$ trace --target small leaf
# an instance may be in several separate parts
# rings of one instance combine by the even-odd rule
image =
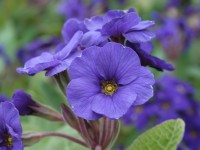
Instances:
[[[177,147],[181,140],[183,136],[185,125],[185,123],[180,119],[176,119],[178,120],[169,120],[150,129],[138,137],[131,145],[128,149],[129,150],[176,150]]]

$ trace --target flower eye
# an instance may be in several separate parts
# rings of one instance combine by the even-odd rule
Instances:
[[[117,84],[113,81],[105,81],[107,82],[103,83],[102,88],[102,92],[106,94],[106,95],[110,95],[114,94],[117,90]]]

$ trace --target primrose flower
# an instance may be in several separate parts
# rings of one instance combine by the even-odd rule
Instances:
[[[58,13],[63,15],[67,18],[76,18],[81,20],[85,18],[87,15],[86,16],[87,12],[87,8],[84,4],[82,0],[63,0],[58,6]]]
[[[38,106],[37,102],[34,101],[30,95],[21,90],[16,90],[14,94],[13,93],[12,101],[15,106],[18,110],[20,115],[29,115],[35,113],[34,109],[31,108],[34,107],[39,107],[39,104]]]
[[[99,118],[103,116],[113,119],[118,119],[124,115],[132,105],[139,105],[144,103],[152,97],[153,93],[152,85],[154,84],[154,77],[152,73],[144,67],[141,66],[139,57],[137,55],[132,49],[123,46],[117,43],[110,42],[102,47],[95,46],[85,49],[83,53],[81,58],[76,58],[71,65],[69,69],[69,74],[71,78],[71,81],[68,86],[66,92],[68,100],[75,114],[78,116],[88,120],[94,120]]]
[[[172,76],[167,75],[157,80],[154,86],[154,95],[151,101],[149,101],[143,105],[130,108],[128,112],[122,118],[125,124],[129,124],[134,123],[135,127],[140,130],[145,128],[167,120],[170,119],[182,118],[186,124],[185,134],[183,138],[182,144],[180,144],[179,149],[181,150],[187,147],[193,149],[198,149],[200,146],[199,142],[200,136],[199,132],[200,130],[200,125],[199,121],[200,113],[200,103],[193,98],[194,94],[194,89],[191,85],[176,78]]]
[[[22,132],[22,128],[20,123],[19,114],[18,110],[15,108],[13,104],[7,101],[0,103],[0,121],[0,149],[3,150],[23,150],[23,145],[21,139]]]
[[[39,103],[33,99],[32,99],[31,95],[28,94],[22,90],[18,89],[20,90],[16,90],[12,98],[12,102],[18,110],[20,115],[22,116],[29,115],[38,116],[43,118],[46,119],[53,121],[61,121],[63,120],[59,113],[50,107],[47,107],[47,106],[40,103]]]
[[[175,69],[174,68],[173,65],[172,65],[161,59],[152,55],[151,56],[152,49],[153,51],[153,46],[151,42],[139,43],[135,43],[127,42],[126,45],[127,46],[132,48],[138,55],[141,61],[141,64],[144,66],[149,66],[154,68],[160,71],[167,70],[171,71]]]
[[[191,44],[191,42],[193,38],[193,33],[192,31],[187,24],[185,19],[182,17],[176,18],[168,17],[166,18],[165,16],[165,19],[163,18],[161,26],[157,28],[156,32],[158,39],[161,43],[168,57],[173,60],[176,60],[180,54],[188,48]]]
[[[105,15],[101,16],[92,17],[91,19],[85,19],[84,23],[85,23],[86,27],[89,31],[94,33],[95,30],[97,35],[99,31],[104,38],[110,38],[115,41],[117,40],[118,42],[124,38],[133,43],[138,43],[151,41],[150,40],[155,37],[155,34],[147,29],[150,27],[154,26],[154,22],[146,20],[147,21],[142,21],[141,19],[134,9],[129,9],[128,11],[114,10],[108,11]],[[96,34],[88,35],[88,36],[92,36],[89,38],[95,38]],[[87,37],[83,37],[83,39],[85,38]]]
[[[63,35],[64,39],[71,37],[71,34],[74,33],[79,30],[83,31],[84,33],[81,43],[82,47],[87,47],[101,44],[102,42],[106,42],[110,37],[113,41],[120,42],[125,41],[125,37],[128,41],[135,43],[147,42],[151,40],[151,39],[155,37],[154,33],[148,30],[148,28],[152,27],[155,23],[152,21],[141,21],[141,19],[135,11],[134,9],[129,9],[128,11],[114,10],[109,11],[102,16],[95,16],[90,19],[85,19],[85,20],[81,22],[75,21],[75,19],[71,20],[68,20],[65,24],[62,30]]]
[[[80,43],[81,48],[86,48],[92,46],[104,46],[107,42],[112,41],[119,43],[124,44],[129,47],[130,47],[139,55],[142,66],[150,66],[157,69],[161,71],[165,69],[170,71],[174,69],[172,65],[158,58],[153,56],[150,54],[153,48],[151,43],[151,39],[155,37],[154,33],[148,30],[150,27],[154,26],[154,22],[146,20],[143,22],[134,9],[129,9],[128,11],[114,10],[109,11],[102,16],[95,16],[89,19],[85,19],[84,21],[79,21],[75,19],[69,19],[64,25],[62,31],[63,37],[67,43],[76,31],[81,31],[84,33]],[[146,47],[147,43],[150,47]]]
[[[78,45],[83,33],[81,31],[77,31],[79,32],[76,32],[66,46],[59,51],[54,54],[49,53],[45,52],[43,53],[39,56],[31,59],[25,63],[24,68],[17,68],[17,72],[23,74],[33,75],[42,71],[46,70],[46,76],[52,76],[61,72],[67,69],[73,60],[75,58],[80,56],[81,55],[81,51],[78,51]]]
[[[30,59],[34,57],[38,56],[43,52],[49,52],[53,50],[60,42],[59,38],[55,37],[51,37],[51,38],[45,40],[43,39],[38,39],[31,42],[27,44],[23,47],[18,50],[17,51],[17,56],[19,60],[23,63],[24,63]]]

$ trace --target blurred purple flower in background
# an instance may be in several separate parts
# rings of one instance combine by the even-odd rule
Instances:
[[[87,1],[81,0],[62,0],[59,4],[57,8],[58,13],[64,16],[65,16],[66,19],[73,18],[75,18],[79,20],[83,20],[90,17],[98,14],[103,13],[109,10],[110,5],[108,1],[106,0],[90,0],[86,2]],[[118,4],[123,5],[125,4],[124,0],[119,0],[115,2],[120,3]]]
[[[200,138],[200,125],[199,121],[200,115],[200,103],[194,99],[194,89],[191,85],[176,78],[168,75],[169,76],[164,76],[158,80],[156,82],[154,86],[154,94],[153,99],[144,104],[145,105],[130,108],[127,113],[122,119],[125,125],[134,125],[136,128],[141,130],[148,127],[164,121],[169,119],[182,118],[186,123],[186,129],[183,141],[179,148],[184,150],[185,147],[196,149],[200,148],[199,142],[197,142]]]
[[[75,59],[69,69],[69,74],[72,79],[67,88],[67,97],[70,104],[73,110],[76,115],[89,120],[94,120],[99,118],[103,116],[113,119],[117,119],[123,116],[128,110],[132,105],[140,105],[144,103],[152,97],[153,93],[152,86],[154,83],[154,78],[152,73],[145,68],[141,66],[139,58],[133,50],[129,48],[116,43],[111,42],[102,47],[97,47],[95,46],[88,48],[83,52],[82,57]]]
[[[82,20],[86,17],[88,16],[86,15],[88,10],[87,9],[86,5],[85,4],[82,0],[63,0],[58,6],[58,13],[63,15],[67,18],[76,18],[80,20]]]
[[[0,139],[0,149],[3,150],[21,150],[23,149],[23,145],[21,139],[22,132],[22,128],[20,122],[19,113],[18,111],[11,102],[7,101],[3,102],[0,102]]]
[[[164,51],[169,59],[175,62],[183,52],[184,52],[190,48],[191,44],[196,38],[200,37],[200,21],[199,17],[200,11],[200,6],[196,5],[193,5],[191,0],[169,0],[166,5],[166,9],[165,13],[159,14],[161,13],[153,13],[153,16],[155,20],[159,22],[160,26],[156,28],[156,34],[158,39],[161,43],[162,48],[163,47]]]
[[[39,39],[35,40],[30,43],[26,44],[24,47],[20,48],[17,52],[17,56],[19,60],[23,63],[24,63],[30,59],[34,57],[38,56],[42,53],[45,52],[49,52],[53,51],[56,46],[60,43],[60,39],[56,37],[51,37],[51,38],[44,40],[46,39]]]
[[[139,43],[135,43],[127,42],[126,45],[127,46],[132,48],[138,55],[140,57],[141,63],[144,66],[149,66],[154,68],[160,71],[167,70],[171,71],[175,69],[174,68],[173,65],[172,65],[161,59],[157,57],[151,55],[152,49],[153,51],[153,46],[151,42]]]
[[[193,33],[192,31],[187,24],[185,18],[180,18],[166,17],[161,20],[162,25],[157,28],[156,31],[157,36],[158,40],[160,40],[164,50],[168,57],[173,61],[177,59],[183,51],[187,50],[190,45],[193,38]]]

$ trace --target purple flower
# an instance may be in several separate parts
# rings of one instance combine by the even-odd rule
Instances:
[[[150,40],[155,37],[154,33],[146,29],[153,26],[155,22],[151,21],[141,21],[141,19],[138,15],[134,9],[129,9],[128,11],[112,10],[107,12],[105,15],[101,16],[92,17],[91,19],[86,19],[84,22],[89,32],[94,32],[97,34],[91,34],[86,37],[82,37],[85,38],[95,39],[97,35],[101,34],[101,37],[105,39],[110,38],[114,41],[121,42],[123,41],[120,41],[126,38],[129,41],[133,43],[138,43],[151,41]]]
[[[51,121],[63,121],[63,118],[60,113],[59,113],[52,108],[47,106],[40,103],[39,103],[33,99],[32,99],[31,95],[28,94],[22,90],[16,90],[12,98],[12,102],[18,110],[20,115],[22,116],[29,115],[37,116]]]
[[[151,42],[142,43],[138,44],[140,43],[134,43],[136,44],[128,42],[127,41],[127,46],[132,48],[138,55],[140,57],[141,63],[144,66],[149,66],[154,68],[160,71],[167,70],[171,71],[175,69],[174,68],[173,65],[172,65],[161,59],[157,57],[151,55],[151,50],[152,52],[153,47]]]
[[[158,117],[158,122],[161,122],[171,118],[172,119],[180,117],[180,114],[183,112],[187,111],[190,107],[190,102],[191,96],[189,95],[193,94],[194,90],[193,90],[192,86],[184,82],[183,82],[172,76],[164,76],[156,82],[155,87],[156,89],[154,95],[154,101],[155,103],[153,108]]]
[[[63,15],[67,18],[76,18],[80,20],[84,19],[87,15],[86,16],[87,12],[87,8],[85,4],[84,4],[82,0],[64,0],[59,4],[58,9],[58,13],[62,14]]]
[[[33,108],[34,107],[38,107],[38,104],[34,101],[30,95],[21,90],[16,90],[14,94],[13,93],[12,102],[18,110],[20,115],[30,115],[34,113],[35,112]]]
[[[126,126],[134,123],[135,127],[140,130],[145,128],[156,124],[169,119],[182,118],[186,124],[186,127],[184,137],[182,143],[179,147],[180,150],[184,150],[186,148],[192,149],[196,149],[200,148],[200,124],[199,120],[200,114],[200,103],[194,99],[194,89],[191,85],[176,78],[168,75],[163,77],[156,81],[154,93],[152,100],[148,102],[141,106],[130,108],[126,115],[122,118]]]
[[[84,33],[80,43],[81,48],[86,48],[92,46],[102,46],[106,44],[109,40],[119,43],[124,44],[124,43],[134,49],[139,56],[141,60],[141,64],[144,66],[150,66],[155,68],[159,70],[174,70],[173,66],[165,61],[153,56],[150,54],[153,48],[150,42],[153,37],[154,37],[154,33],[148,30],[148,28],[154,25],[154,21],[141,21],[141,19],[135,11],[134,9],[130,9],[127,11],[113,10],[109,11],[102,16],[95,16],[90,19],[86,19],[82,22],[75,19],[71,19],[66,22],[63,27],[62,32],[64,38],[67,43],[74,33],[80,30]],[[125,42],[125,40],[126,39],[129,41]]]
[[[134,124],[137,129],[142,129],[148,126],[146,125],[148,124],[150,119],[152,119],[152,109],[151,105],[148,104],[150,103],[145,103],[144,106],[137,106],[131,107],[128,111],[123,117],[122,119],[125,125],[132,125]]]
[[[39,56],[31,59],[25,63],[24,68],[17,68],[17,72],[23,74],[33,75],[42,71],[46,70],[46,76],[52,76],[61,72],[67,69],[73,60],[75,58],[81,55],[81,51],[78,50],[78,45],[83,33],[81,31],[77,31],[67,45],[65,46],[59,51],[54,54],[49,53],[45,52],[43,53]]]
[[[168,119],[174,119],[180,117],[182,117],[183,113],[186,112],[190,111],[191,113],[191,105],[192,107],[191,100],[191,95],[194,94],[194,90],[192,86],[182,81],[181,81],[174,77],[167,75],[169,76],[164,76],[158,80],[156,82],[154,86],[154,95],[151,101],[148,102],[142,106],[139,106],[135,108],[130,108],[130,109],[127,114],[123,117],[123,119],[126,124],[130,124],[131,122],[135,124],[136,128],[140,129],[145,127],[153,117],[154,123],[159,123]]]
[[[68,19],[64,24],[62,30],[62,35],[65,42],[66,43],[68,43],[70,40],[74,35],[77,31],[82,31],[84,33],[88,31],[83,23],[83,22],[80,21],[74,18],[72,19]]]
[[[39,39],[35,40],[21,48],[17,51],[17,56],[19,60],[23,63],[24,63],[30,59],[34,57],[38,56],[43,52],[49,52],[53,50],[60,42],[60,41],[57,37],[53,37],[46,40],[42,39]]]
[[[17,110],[12,103],[11,103],[7,101],[5,102],[0,103],[0,140],[0,149],[3,150],[23,150],[23,145],[21,139],[22,132],[22,128],[20,122],[19,114]]]
[[[111,38],[113,41],[122,42],[121,40],[125,38],[131,42],[136,43],[146,42],[151,40],[151,39],[155,37],[154,33],[146,29],[153,26],[155,22],[151,21],[141,21],[141,19],[135,11],[134,9],[129,9],[128,11],[114,10],[109,11],[102,16],[97,16],[93,17],[90,19],[86,19],[82,22],[79,22],[74,19],[72,20],[68,20],[65,24],[62,31],[64,39],[68,41],[69,37],[73,34],[79,30],[83,31],[84,33],[83,37],[81,41],[81,45],[84,47],[87,47],[101,44],[102,43],[107,41]]]
[[[182,52],[186,50],[190,45],[193,37],[193,33],[191,29],[188,26],[185,18],[172,18],[169,17],[162,20],[162,24],[161,26],[157,28],[156,32],[158,39],[161,43],[168,57],[173,60],[176,60],[181,53]]]
[[[176,7],[176,8],[180,6],[181,5],[181,1],[183,0],[168,0],[167,5],[167,7]]]
[[[139,58],[133,50],[129,48],[116,43],[111,42],[101,47],[94,46],[86,49],[83,53],[81,58],[76,58],[73,62],[69,69],[69,74],[72,79],[68,86],[66,91],[68,100],[75,114],[80,117],[90,120],[94,120],[99,118],[103,116],[114,119],[118,119],[124,115],[132,105],[139,105],[145,103],[151,97],[153,93],[152,86],[154,82],[154,78],[152,73],[148,70],[141,66]]]
[[[189,115],[186,119],[185,117],[184,120],[186,123],[185,133],[183,138],[183,142],[185,146],[193,150],[197,150],[200,149],[200,124],[199,119],[200,115],[196,115],[192,117],[190,116]]]

